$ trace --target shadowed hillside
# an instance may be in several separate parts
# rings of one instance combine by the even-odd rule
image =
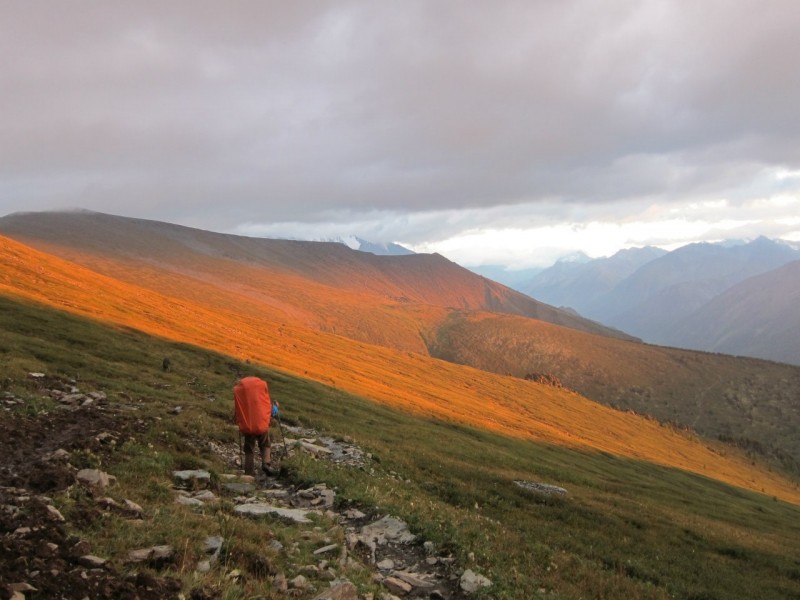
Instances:
[[[609,405],[651,415],[661,420],[689,426],[705,435],[725,439],[748,449],[766,453],[797,470],[800,465],[800,406],[797,401],[800,390],[800,367],[760,360],[638,344],[554,328],[549,324],[507,316],[495,316],[454,314],[440,330],[437,340],[430,348],[434,356],[486,370],[521,377],[536,375],[548,377],[588,397]]]
[[[0,241],[0,289],[2,293],[50,304],[62,309],[180,341],[189,342],[320,381],[411,413],[482,427],[522,439],[532,439],[570,447],[593,449],[680,468],[800,503],[800,494],[793,483],[694,437],[637,416],[621,413],[590,401],[574,393],[510,377],[504,377],[424,357],[369,345],[290,324],[280,325],[266,317],[243,315],[233,305],[227,311],[172,297],[116,280],[2,237]]]

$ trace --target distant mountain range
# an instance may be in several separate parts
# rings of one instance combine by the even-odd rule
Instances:
[[[800,281],[793,277],[795,270],[781,268],[793,261],[800,260],[800,249],[792,244],[761,237],[750,242],[735,244],[691,244],[670,252],[648,247],[621,251],[613,256],[582,263],[560,262],[536,275],[526,283],[515,286],[519,290],[548,304],[572,308],[582,315],[654,343],[703,350],[724,352],[800,364],[800,335],[779,337],[785,331],[800,332],[800,311],[786,299],[800,295]],[[758,277],[774,271],[770,277]]]

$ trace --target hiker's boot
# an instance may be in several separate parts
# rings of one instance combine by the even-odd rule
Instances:
[[[267,476],[274,475],[277,471],[273,470],[271,463],[271,454],[270,447],[268,446],[262,449],[261,456],[262,472]]]

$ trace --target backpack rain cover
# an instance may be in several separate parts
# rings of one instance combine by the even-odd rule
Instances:
[[[272,406],[267,384],[264,380],[252,376],[241,379],[233,388],[236,422],[241,432],[247,435],[260,435],[269,430]]]

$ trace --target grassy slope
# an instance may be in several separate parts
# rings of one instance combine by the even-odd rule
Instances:
[[[549,324],[507,316],[455,313],[439,330],[437,340],[431,344],[431,354],[440,358],[486,370],[521,377],[531,373],[544,373],[556,376],[567,387],[606,404],[654,416],[658,419],[687,425],[705,435],[734,441],[746,448],[757,449],[782,461],[786,466],[797,470],[800,465],[800,406],[796,401],[800,383],[800,367],[752,359],[631,343],[555,328]]]
[[[454,553],[463,564],[486,574],[496,583],[491,596],[500,599],[531,598],[542,588],[556,598],[785,598],[800,595],[800,508],[688,473],[594,451],[521,440],[430,418],[419,418],[286,373],[247,365],[211,352],[122,329],[103,327],[86,319],[0,296],[0,367],[4,374],[3,386],[28,397],[24,382],[30,370],[77,378],[82,389],[105,389],[112,401],[140,406],[137,417],[161,417],[137,442],[124,445],[109,464],[101,464],[121,479],[113,494],[140,502],[149,516],[146,529],[111,516],[100,527],[82,532],[101,556],[122,556],[136,544],[169,543],[184,550],[173,572],[192,586],[199,582],[190,576],[205,535],[223,535],[229,543],[223,567],[199,581],[223,590],[228,599],[269,593],[269,584],[250,576],[244,585],[234,585],[224,575],[234,567],[246,572],[255,560],[279,560],[264,552],[262,540],[277,536],[286,546],[301,539],[299,532],[276,523],[246,524],[230,519],[224,504],[220,510],[197,514],[171,504],[168,473],[172,468],[220,467],[205,449],[204,439],[233,443],[235,433],[230,427],[230,391],[235,371],[255,372],[269,379],[273,394],[282,404],[285,421],[314,426],[335,435],[349,435],[380,458],[373,475],[300,459],[291,468],[300,481],[325,481],[338,487],[340,500],[397,514],[411,523],[417,533]],[[542,481],[567,487],[568,498],[544,498],[513,486],[514,479]],[[65,493],[54,501],[68,516],[81,499]],[[165,374],[159,369],[162,356],[170,356],[175,370]],[[166,416],[174,403],[185,407],[180,417]],[[36,400],[32,397],[25,410],[36,411]],[[362,575],[362,591],[368,588],[367,576]],[[299,552],[311,552],[304,541]]]
[[[193,343],[261,364],[269,364],[417,414],[454,420],[522,438],[541,440],[564,445],[591,448],[688,470],[800,503],[800,494],[795,485],[774,474],[690,436],[637,416],[621,413],[589,401],[576,394],[508,377],[503,377],[410,353],[402,353],[345,339],[274,320],[267,314],[243,313],[236,302],[226,311],[221,306],[210,309],[183,297],[179,300],[117,281],[6,239],[0,239],[0,289],[19,295],[168,338]]]
[[[112,279],[0,237],[0,290],[83,314],[175,340],[188,342],[261,364],[280,366],[283,370],[344,389],[383,404],[398,407],[419,416],[427,416],[485,428],[516,437],[581,448],[590,448],[668,466],[673,466],[800,503],[800,491],[794,483],[709,443],[638,416],[621,413],[590,401],[574,393],[456,365],[422,356],[373,346],[252,315],[244,315],[234,307],[228,311],[208,309],[184,299],[178,300]]]
[[[416,264],[408,269],[407,257],[396,259],[353,252],[341,245],[253,239],[221,235],[159,223],[95,214],[52,214],[7,217],[0,221],[16,235],[33,235],[36,244],[93,270],[219,314],[242,315],[268,338],[268,323],[289,324],[408,352],[426,354],[496,373],[520,377],[532,372],[554,374],[568,387],[593,400],[692,428],[708,437],[724,439],[784,467],[800,472],[800,406],[795,402],[800,385],[800,368],[774,363],[630,343],[506,315],[468,314],[444,306],[472,307],[496,303],[500,310],[530,312],[498,287],[484,287],[439,257],[410,257]]]

